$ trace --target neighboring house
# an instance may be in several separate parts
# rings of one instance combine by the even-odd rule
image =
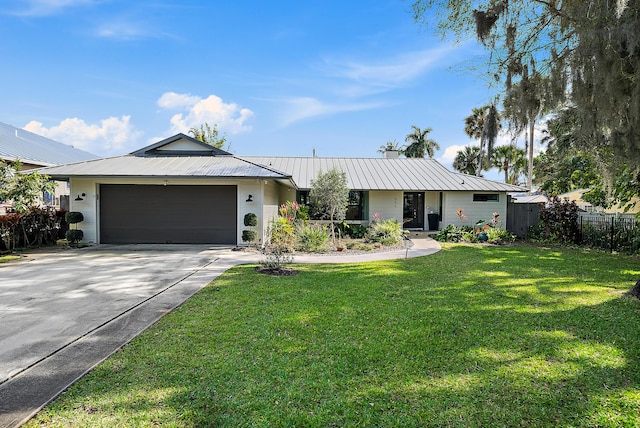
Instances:
[[[511,196],[514,203],[527,204],[532,203],[536,204],[539,203],[548,204],[548,198],[544,195],[539,194],[533,195],[519,194],[515,194]]]
[[[264,242],[269,220],[278,214],[278,206],[287,201],[306,202],[311,184],[319,172],[335,168],[345,172],[351,193],[347,215],[349,221],[368,224],[376,212],[386,219],[393,218],[403,222],[405,228],[423,230],[437,227],[460,222],[455,210],[461,207],[468,218],[462,224],[474,224],[478,219],[490,220],[493,212],[498,212],[503,220],[506,216],[507,192],[524,191],[520,187],[449,171],[433,159],[372,159],[267,157],[237,156],[205,144],[183,134],[179,134],[124,156],[101,159],[41,169],[45,173],[58,180],[69,180],[71,188],[71,210],[83,212],[85,220],[77,226],[84,231],[85,241],[99,243],[181,243],[242,244],[243,217],[248,213],[255,213],[260,219],[256,228],[260,241]]]
[[[0,161],[11,162],[20,161],[22,165],[22,170],[26,170],[87,160],[96,159],[97,156],[62,143],[43,137],[22,129],[0,122]],[[54,195],[47,195],[45,202],[49,205],[60,207],[60,196],[69,195],[68,183],[60,182],[56,187]]]
[[[635,214],[640,212],[640,198],[635,197],[630,201],[636,205],[627,211],[624,211],[624,207],[620,207],[616,205],[606,209],[599,206],[594,206],[590,203],[583,200],[582,198],[584,194],[590,191],[590,189],[577,189],[569,192],[557,195],[560,200],[563,201],[575,202],[579,209],[588,212],[596,212],[612,214],[615,213],[624,213]]]

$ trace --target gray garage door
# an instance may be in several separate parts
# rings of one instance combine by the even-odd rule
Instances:
[[[237,186],[173,186],[137,185],[100,185],[100,243],[124,244],[129,243],[183,243],[206,244],[235,244],[237,233],[236,225],[237,213]]]

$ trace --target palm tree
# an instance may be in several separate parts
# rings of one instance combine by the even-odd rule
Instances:
[[[394,141],[387,141],[386,144],[380,146],[378,150],[376,151],[379,153],[384,153],[387,151],[401,151],[400,144],[397,140],[392,140]]]
[[[480,154],[480,146],[465,146],[463,150],[458,151],[455,158],[453,162],[453,168],[458,171],[464,173],[471,175],[477,175],[477,169],[478,165],[477,160]]]
[[[492,156],[493,148],[498,132],[501,127],[500,120],[500,116],[494,104],[472,109],[472,114],[465,119],[465,124],[464,131],[469,137],[480,141],[479,154],[477,161],[478,166],[476,171],[479,176],[484,167],[484,154],[486,148],[487,158],[490,162]]]
[[[504,172],[504,182],[507,183],[516,185],[518,184],[520,175],[523,174],[527,165],[526,158],[526,151],[513,145],[498,146],[494,151],[492,162],[493,166],[496,167]]]
[[[412,125],[413,131],[405,137],[405,141],[409,143],[403,151],[404,155],[408,158],[423,158],[426,154],[433,159],[435,150],[439,150],[440,146],[435,140],[427,138],[427,136],[432,130],[432,128],[426,128],[422,131],[418,126]]]

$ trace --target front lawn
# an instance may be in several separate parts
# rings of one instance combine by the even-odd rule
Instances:
[[[235,267],[94,370],[35,417],[27,426],[230,426],[311,426],[315,427],[390,426],[640,426],[640,301],[622,294],[640,278],[640,259],[597,252],[526,246],[503,247],[448,245],[438,254],[414,259],[346,265],[300,265],[297,277],[273,277],[256,273],[253,266]]]

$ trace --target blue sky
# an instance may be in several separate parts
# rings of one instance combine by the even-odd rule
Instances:
[[[124,154],[205,122],[216,123],[231,143],[230,151],[239,155],[311,156],[313,149],[321,157],[379,157],[378,148],[392,139],[402,143],[413,125],[434,128],[430,135],[442,146],[435,156],[448,168],[459,147],[473,143],[463,132],[463,121],[473,108],[485,104],[492,96],[484,81],[465,71],[470,61],[484,53],[474,42],[453,45],[413,22],[409,0],[218,1],[176,0],[4,0],[0,5],[0,54],[4,61],[0,71],[0,120],[102,156]],[[499,179],[499,174],[489,173],[488,178]]]

